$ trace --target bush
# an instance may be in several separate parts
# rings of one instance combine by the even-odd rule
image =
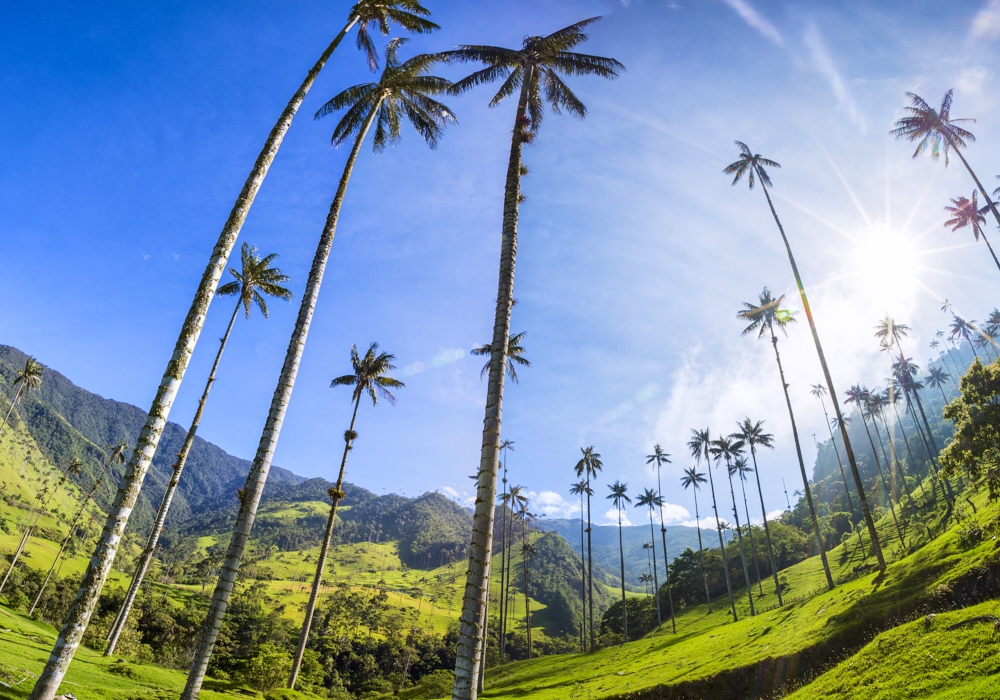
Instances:
[[[6,596],[7,604],[10,608],[17,610],[26,610],[30,604],[30,602],[26,594],[19,589],[14,589]]]
[[[291,670],[292,659],[289,653],[277,645],[270,643],[266,643],[261,645],[250,659],[246,660],[238,676],[238,680],[246,682],[256,689],[264,692],[278,689],[287,679]]]

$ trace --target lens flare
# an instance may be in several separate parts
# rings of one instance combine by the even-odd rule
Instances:
[[[867,298],[889,308],[894,308],[912,301],[919,291],[917,275],[919,269],[918,252],[913,241],[904,235],[883,225],[877,224],[859,234],[853,253],[853,283],[857,285],[857,290]]]

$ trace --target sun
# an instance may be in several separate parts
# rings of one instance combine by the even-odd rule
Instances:
[[[858,233],[852,254],[851,272],[852,282],[863,297],[887,309],[909,304],[917,296],[919,289],[918,273],[920,269],[919,254],[914,241],[907,236],[880,223],[875,224]]]

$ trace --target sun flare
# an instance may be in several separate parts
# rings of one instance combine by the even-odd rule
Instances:
[[[907,303],[915,297],[919,289],[918,274],[920,267],[918,260],[919,254],[914,241],[905,235],[880,224],[859,232],[853,252],[851,272],[857,289],[865,298],[879,302],[888,308]]]

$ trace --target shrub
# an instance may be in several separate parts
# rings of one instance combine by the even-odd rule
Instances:
[[[238,676],[238,680],[246,682],[256,689],[263,691],[277,690],[287,679],[291,670],[292,659],[289,653],[277,645],[270,643],[261,644],[252,657],[245,662]]]

